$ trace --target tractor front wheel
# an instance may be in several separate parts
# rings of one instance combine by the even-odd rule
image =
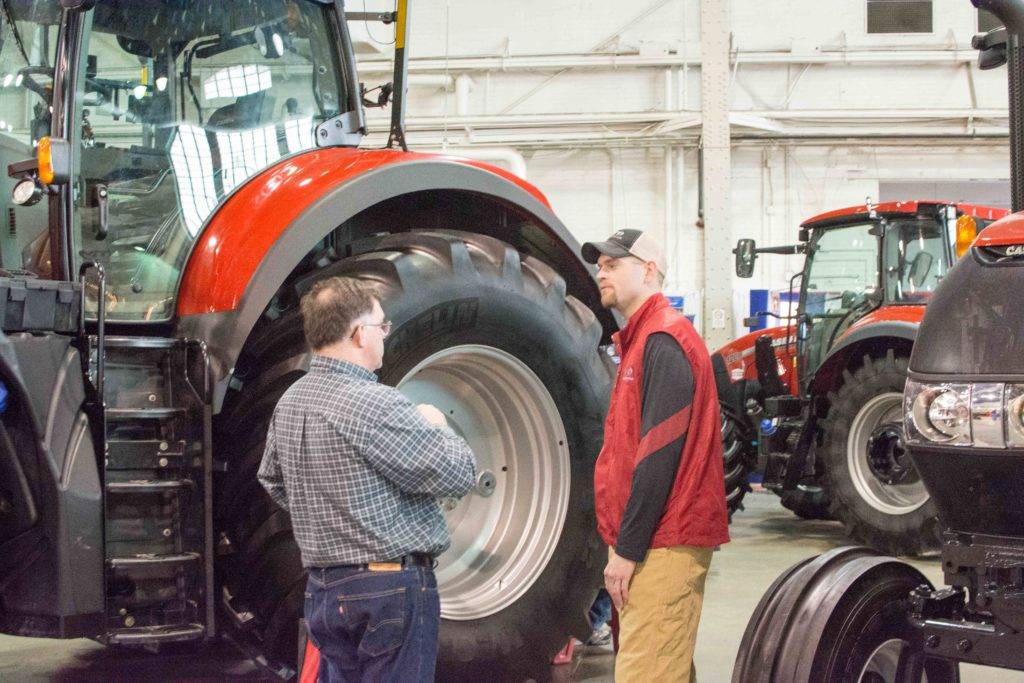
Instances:
[[[907,371],[908,358],[896,356],[891,350],[882,358],[865,357],[862,366],[853,373],[845,372],[843,385],[830,397],[831,406],[823,424],[822,458],[832,504],[831,514],[843,523],[853,538],[887,554],[918,554],[939,547],[937,509],[903,445],[902,416],[902,393]]]

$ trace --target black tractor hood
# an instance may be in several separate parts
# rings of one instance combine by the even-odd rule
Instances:
[[[915,344],[910,362],[911,374],[1015,379],[1024,376],[1024,257],[1006,257],[993,248],[972,248],[949,273],[930,299],[919,333],[920,343]]]

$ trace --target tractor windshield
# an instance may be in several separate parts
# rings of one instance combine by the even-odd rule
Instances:
[[[0,187],[2,210],[0,217],[0,268],[9,273],[28,267],[38,274],[48,271],[48,208],[45,202],[31,206],[15,206],[10,199],[14,181],[6,173],[9,164],[32,158],[37,140],[50,132],[53,69],[60,16],[59,4],[48,0],[39,0],[35,2],[0,0]]]
[[[852,321],[854,311],[877,298],[878,286],[879,241],[875,234],[875,222],[867,222],[846,226],[815,230],[808,246],[803,285],[805,294],[801,299],[802,312],[806,327],[801,334],[802,377],[808,377],[820,364],[830,345],[832,337],[840,331],[840,327]]]
[[[917,216],[911,218],[891,220],[886,224],[885,241],[884,285],[886,301],[892,303],[926,303],[939,282],[948,272],[950,260],[948,238],[943,225],[933,216]]]
[[[331,5],[309,0],[235,0],[227,3],[204,0],[99,0],[92,12],[91,28],[83,45],[75,107],[76,131],[81,167],[74,189],[75,211],[74,251],[78,262],[95,259],[104,265],[108,281],[107,315],[113,320],[162,320],[173,316],[175,294],[185,261],[206,220],[235,188],[282,157],[313,147],[315,126],[343,112],[345,85]]]

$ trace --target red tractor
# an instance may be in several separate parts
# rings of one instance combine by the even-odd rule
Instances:
[[[713,354],[722,409],[727,491],[731,509],[739,508],[751,469],[763,473],[765,486],[782,497],[782,504],[804,518],[838,518],[854,538],[889,553],[915,553],[938,545],[936,509],[903,446],[901,394],[913,343],[931,294],[980,230],[1008,212],[1002,209],[934,201],[909,201],[851,207],[815,216],[801,224],[799,243],[783,247],[757,248],[753,240],[741,240],[736,250],[738,276],[751,277],[757,254],[803,254],[804,266],[790,287],[800,289],[796,311],[783,325],[747,334]]]
[[[309,365],[296,303],[318,277],[349,275],[382,283],[393,328],[380,377],[415,399],[440,405],[477,454],[480,478],[473,494],[445,505],[453,542],[437,570],[442,606],[440,676],[481,678],[541,671],[569,637],[590,632],[585,616],[606,560],[593,523],[592,470],[601,439],[611,372],[598,344],[616,329],[575,242],[537,188],[497,168],[469,160],[406,151],[402,126],[407,32],[405,0],[395,13],[347,12],[340,0],[3,0],[0,4],[0,152],[6,172],[0,248],[0,632],[28,637],[79,638],[152,649],[179,641],[201,643],[226,633],[284,674],[294,671],[305,578],[287,514],[271,501],[255,479],[268,420],[279,396]],[[369,102],[358,76],[347,20],[395,22],[397,41],[394,93],[390,148],[360,149]]]

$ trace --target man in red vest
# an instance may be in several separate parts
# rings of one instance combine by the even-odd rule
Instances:
[[[693,656],[706,578],[714,547],[729,541],[720,434],[720,414],[712,367],[706,346],[689,321],[661,294],[666,266],[664,251],[654,238],[638,230],[620,230],[603,242],[583,244],[582,253],[588,262],[597,264],[602,306],[616,309],[628,322],[613,338],[620,363],[605,426],[605,440],[595,468],[595,497],[599,533],[609,546],[609,560],[604,572],[605,584],[619,613],[619,647],[614,674],[617,682],[694,681]]]

